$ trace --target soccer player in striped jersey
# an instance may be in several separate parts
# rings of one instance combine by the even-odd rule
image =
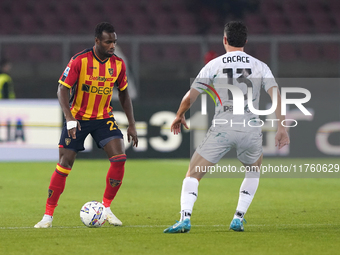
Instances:
[[[110,166],[106,178],[106,186],[103,197],[103,202],[108,214],[108,222],[113,225],[122,225],[121,221],[112,213],[110,206],[122,183],[126,158],[122,134],[118,127],[110,105],[112,95],[114,88],[118,89],[120,102],[129,122],[127,133],[128,142],[132,141],[133,146],[138,146],[138,141],[132,105],[127,88],[128,87],[125,62],[114,54],[117,38],[114,28],[110,23],[102,22],[97,25],[95,31],[95,44],[93,48],[86,49],[72,57],[60,78],[57,95],[66,120],[59,142],[59,161],[52,175],[48,191],[45,213],[41,221],[36,224],[34,228],[45,228],[52,227],[53,214],[60,196],[64,190],[67,176],[69,175],[78,152],[84,150],[84,141],[88,134],[92,136],[98,147],[104,150],[110,161]]]
[[[250,170],[245,173],[245,177],[240,189],[238,204],[233,218],[230,224],[230,229],[237,231],[243,231],[244,216],[252,201],[258,187],[260,174],[259,169],[262,162],[262,134],[258,116],[250,111],[248,105],[248,88],[252,88],[252,101],[254,109],[259,109],[260,92],[262,88],[269,94],[273,102],[277,102],[275,113],[279,123],[275,139],[276,146],[280,149],[289,143],[289,137],[285,129],[281,124],[285,118],[281,113],[281,99],[277,84],[269,68],[266,64],[244,52],[244,47],[247,40],[247,27],[241,22],[232,21],[225,25],[223,41],[226,53],[212,60],[203,67],[187,94],[183,98],[174,121],[171,126],[171,130],[176,134],[180,132],[182,123],[188,129],[184,114],[197,98],[199,94],[206,90],[210,83],[214,85],[218,98],[215,110],[214,120],[228,120],[228,124],[224,121],[210,127],[205,138],[197,148],[191,159],[188,171],[183,182],[181,197],[181,217],[179,222],[164,230],[164,233],[184,233],[190,231],[191,227],[190,219],[194,204],[197,198],[199,182],[207,171],[197,171],[196,167],[203,169],[213,166],[232,148],[236,149],[237,157],[246,168]],[[233,100],[241,105],[240,109],[244,109],[244,114],[236,114]],[[232,95],[229,90],[239,91],[239,95]],[[229,86],[227,90],[225,85]]]

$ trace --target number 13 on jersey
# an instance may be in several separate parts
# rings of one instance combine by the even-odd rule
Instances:
[[[237,68],[236,71],[237,74],[241,74],[234,80],[236,80],[238,84],[244,84],[248,87],[253,87],[251,80],[250,81],[247,77],[252,74],[252,72],[250,68]],[[234,85],[233,68],[224,68],[223,70],[223,74],[226,74],[228,78],[228,84],[233,85]],[[233,100],[233,95],[229,89],[228,92],[228,100]],[[244,100],[247,100],[247,93],[248,92],[244,93]],[[235,85],[239,87],[241,86],[239,85]]]

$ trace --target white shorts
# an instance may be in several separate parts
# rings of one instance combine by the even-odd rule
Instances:
[[[217,164],[222,157],[233,148],[235,148],[237,153],[237,157],[242,163],[247,164],[253,164],[259,159],[262,154],[262,133],[250,133],[235,131],[220,132],[209,130],[204,139],[198,147],[197,146],[196,152],[204,158],[210,162]]]

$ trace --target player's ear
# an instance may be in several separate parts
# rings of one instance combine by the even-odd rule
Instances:
[[[100,43],[100,39],[97,37],[95,37],[95,43],[98,44]]]
[[[228,44],[226,35],[224,35],[223,40],[223,44],[226,45]]]

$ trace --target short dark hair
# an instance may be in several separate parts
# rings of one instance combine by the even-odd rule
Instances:
[[[102,32],[104,31],[108,33],[114,33],[115,31],[114,27],[111,24],[107,22],[100,22],[102,23],[98,23],[95,29],[95,37],[100,38],[101,38]]]
[[[240,21],[231,21],[227,23],[226,23],[224,28],[224,32],[227,38],[228,43],[230,46],[237,47],[244,47],[244,44],[245,46],[247,40],[247,36],[248,30],[244,23]]]

